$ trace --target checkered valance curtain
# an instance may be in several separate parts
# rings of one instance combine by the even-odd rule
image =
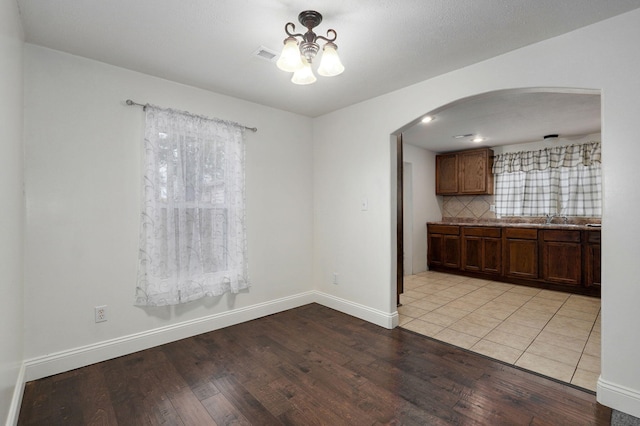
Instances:
[[[496,214],[503,216],[543,216],[547,214],[560,214],[570,216],[578,216],[597,217],[601,216],[601,142],[590,142],[584,144],[547,148],[537,151],[516,152],[497,155],[494,160],[493,172],[495,176],[495,192]]]

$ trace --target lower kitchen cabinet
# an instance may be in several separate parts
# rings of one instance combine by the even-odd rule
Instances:
[[[510,226],[486,226],[434,224],[428,224],[428,265],[430,269],[545,288],[584,294],[599,295],[601,287],[600,270],[600,230],[571,229]]]
[[[456,269],[460,267],[460,227],[452,225],[428,225],[428,264],[430,265]]]
[[[480,272],[491,274],[501,274],[502,257],[501,248],[502,245],[501,240],[502,229],[489,227],[462,227],[462,270]]]
[[[601,232],[589,232],[587,239],[585,260],[586,280],[585,285],[588,287],[601,287]]]
[[[543,230],[539,232],[542,257],[542,279],[546,281],[565,285],[578,286],[582,284],[582,273],[581,231],[554,230]]]
[[[537,279],[539,275],[537,229],[517,228],[507,228],[505,231],[505,250],[504,254],[505,264],[505,275],[509,277],[529,279]]]

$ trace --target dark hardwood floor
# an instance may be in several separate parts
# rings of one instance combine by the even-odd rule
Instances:
[[[399,328],[388,330],[316,304],[311,304],[285,312],[179,341],[50,377],[27,383],[19,419],[19,425],[203,425],[224,424],[369,425],[392,424],[421,425],[603,425],[610,423],[611,410],[597,403],[592,394]]]

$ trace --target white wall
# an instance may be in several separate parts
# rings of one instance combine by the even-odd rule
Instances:
[[[640,50],[637,45],[640,35],[640,9],[564,35],[458,70],[318,118],[314,123],[314,285],[326,292],[386,312],[395,312],[395,148],[393,132],[427,112],[461,98],[501,89],[537,87],[566,87],[602,90],[603,123],[602,129],[604,165],[603,266],[603,298],[602,372],[598,390],[598,399],[605,404],[640,417],[640,369],[638,365],[640,322],[640,264],[637,260],[640,244],[636,212],[640,209],[640,193],[635,186],[639,176],[638,159],[640,155],[637,126],[640,115]],[[341,285],[331,286],[326,273],[335,269],[345,277]],[[369,194],[370,208],[366,213],[358,210],[358,200],[362,194]]]
[[[311,290],[312,240],[312,168],[311,119],[59,52],[27,44],[25,48],[25,106],[26,206],[25,351],[28,377],[36,377],[113,356],[183,337],[194,330],[204,332],[221,315],[292,297]],[[259,128],[257,133],[246,132],[247,147],[246,156],[247,220],[251,289],[234,297],[207,298],[177,307],[143,308],[133,306],[136,276],[141,174],[141,141],[145,116],[141,108],[125,106],[124,101],[128,99],[234,121]],[[94,323],[94,306],[108,305],[108,322]],[[151,335],[160,327],[166,332],[161,336]],[[181,324],[193,325],[187,330],[178,329]],[[140,333],[149,338],[140,343]],[[104,342],[110,343],[111,349],[102,347]]]
[[[0,158],[0,198],[2,206],[0,210],[0,424],[10,416],[10,410],[17,410],[17,401],[12,402],[15,388],[17,394],[21,394],[20,375],[23,353],[23,241],[24,206],[23,185],[23,113],[22,109],[23,71],[23,35],[16,2],[12,0],[1,0],[0,5],[0,144],[2,151]]]
[[[426,221],[441,221],[442,215],[438,198],[435,194],[435,153],[422,148],[407,144],[403,144],[403,161],[412,164],[413,186],[413,234],[412,238],[413,250],[413,274],[419,273],[427,270],[427,242]]]

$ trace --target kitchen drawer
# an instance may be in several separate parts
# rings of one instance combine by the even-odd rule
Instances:
[[[568,242],[580,242],[581,238],[580,231],[554,230],[541,230],[542,236],[543,241]]]
[[[428,231],[431,233],[439,234],[454,235],[459,235],[460,233],[460,226],[454,225],[428,225]]]
[[[599,231],[589,231],[588,234],[588,242],[591,243],[600,243],[601,241],[601,232]]]
[[[501,228],[485,227],[463,227],[462,230],[464,236],[469,236],[490,237],[497,238],[501,237]]]
[[[537,229],[527,228],[505,228],[505,234],[507,238],[518,239],[537,239]]]

